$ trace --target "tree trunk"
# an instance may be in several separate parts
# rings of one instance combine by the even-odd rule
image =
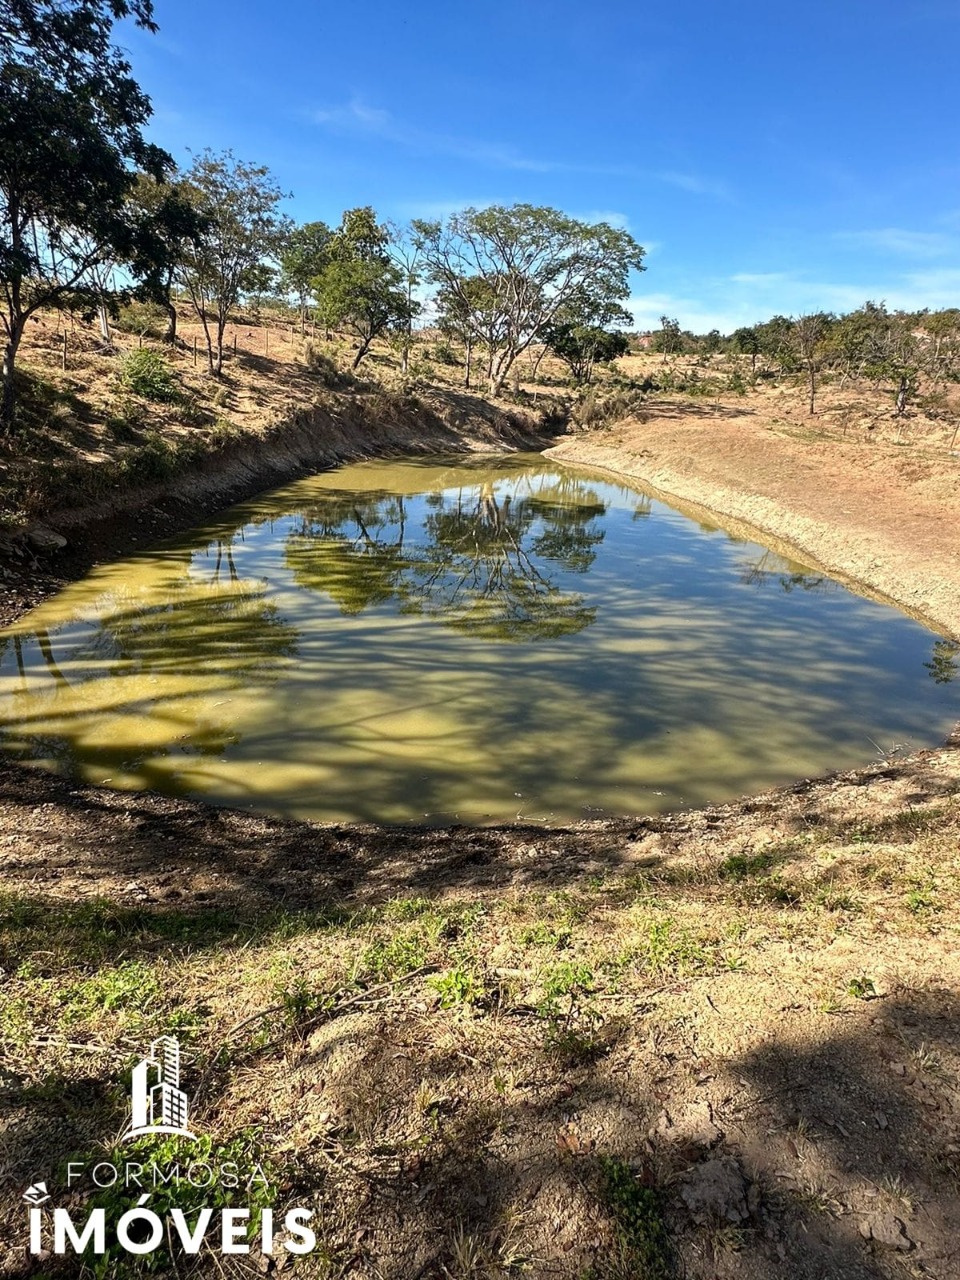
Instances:
[[[164,305],[168,318],[167,328],[163,340],[170,345],[175,345],[177,338],[177,323],[178,319],[176,307],[169,295]]]
[[[111,333],[106,305],[102,301],[98,306],[98,317],[102,340],[107,343],[111,343]]]
[[[471,382],[472,351],[473,345],[473,341],[472,337],[468,336],[465,345],[465,378],[464,383],[465,389],[469,390]]]
[[[2,378],[2,406],[0,406],[0,434],[10,434],[14,428],[15,410],[15,368],[16,356],[25,326],[25,320],[19,319],[13,322],[8,341],[4,348]]]
[[[355,371],[369,348],[372,339],[361,339],[357,353],[351,365],[351,370]]]
[[[909,387],[909,380],[907,375],[901,375],[896,400],[896,412],[897,416],[902,416],[905,412]]]
[[[815,369],[812,361],[809,366],[809,415],[814,415],[815,411],[815,394],[816,390],[815,381]]]

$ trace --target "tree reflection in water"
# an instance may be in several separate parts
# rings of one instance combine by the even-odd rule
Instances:
[[[301,525],[288,537],[287,560],[299,585],[329,595],[345,614],[358,614],[368,607],[395,601],[401,612],[427,617],[450,627],[494,640],[521,641],[552,639],[581,631],[595,620],[596,608],[584,604],[584,596],[559,584],[561,573],[584,573],[593,562],[604,535],[598,524],[607,507],[583,482],[571,477],[552,477],[549,486],[536,491],[498,495],[492,482],[427,494],[412,518],[404,499],[384,493],[358,494],[332,491],[320,505],[303,514]]]
[[[21,759],[54,759],[65,772],[76,772],[79,765],[74,719],[95,706],[115,725],[116,733],[99,735],[93,753],[102,767],[133,769],[150,759],[173,754],[200,756],[218,755],[237,739],[226,709],[222,718],[209,715],[211,691],[236,685],[271,684],[281,677],[282,661],[295,654],[299,635],[266,597],[266,582],[241,578],[234,563],[230,539],[217,540],[216,562],[210,574],[198,574],[188,558],[182,572],[165,580],[163,602],[135,590],[112,592],[111,606],[92,623],[80,623],[58,640],[59,659],[46,628],[12,636],[18,683],[11,696],[11,724],[4,730],[5,748]],[[169,731],[145,745],[120,729],[126,716],[140,717],[148,710],[155,726],[169,718]],[[198,709],[195,722],[184,720],[182,704],[191,697]],[[103,693],[103,679],[117,678],[114,697]],[[84,742],[83,759],[91,760],[90,740]]]

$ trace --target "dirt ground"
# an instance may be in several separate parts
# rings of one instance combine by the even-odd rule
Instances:
[[[275,1205],[309,1204],[318,1215],[319,1249],[292,1268],[300,1275],[390,1280],[534,1276],[587,1280],[960,1278],[960,743],[703,811],[558,828],[408,829],[292,823],[183,801],[83,787],[14,765],[0,769],[0,1275],[77,1275],[76,1265],[26,1255],[22,1190],[42,1177],[57,1189],[66,1160],[107,1158],[127,1118],[124,1073],[152,1037],[176,1028],[196,1127],[218,1152],[251,1152],[273,1169]],[[936,430],[901,431],[884,416],[826,394],[822,416],[806,422],[800,390],[784,386],[709,402],[650,396],[635,419],[563,440],[556,456],[636,476],[672,496],[764,532],[805,559],[850,577],[958,634],[958,460]],[[70,561],[40,553],[5,581],[8,617],[95,556],[119,552],[133,527],[106,523],[86,550],[78,533]],[[276,1259],[167,1258],[159,1274],[252,1275],[279,1269]],[[196,519],[190,503],[163,500],[142,514],[144,539]],[[126,1258],[101,1274],[132,1274]]]

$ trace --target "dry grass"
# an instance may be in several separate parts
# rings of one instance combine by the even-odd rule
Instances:
[[[412,894],[394,892],[403,852],[371,831],[367,871],[351,892],[332,893],[304,843],[295,898],[286,903],[282,863],[264,883],[235,867],[246,887],[229,901],[219,880],[180,844],[172,817],[154,866],[140,858],[135,899],[91,862],[80,902],[67,876],[36,886],[30,832],[10,852],[26,854],[4,888],[1,1017],[5,1162],[15,1189],[83,1154],[106,1153],[124,1122],[123,1072],[151,1036],[174,1030],[185,1044],[198,1129],[223,1151],[244,1144],[287,1172],[271,1194],[322,1211],[322,1247],[305,1270],[316,1275],[662,1277],[677,1274],[775,1276],[781,1246],[798,1262],[792,1274],[901,1274],[896,1259],[855,1232],[882,1208],[905,1222],[916,1256],[937,1275],[956,1245],[960,1061],[957,927],[960,898],[960,763],[950,750],[875,769],[869,789],[858,775],[715,811],[572,831],[452,836],[449,867],[437,863]],[[724,1156],[747,1209],[690,1218],[683,1191],[708,1162]],[[483,876],[463,875],[459,840],[473,848]],[[185,899],[159,900],[172,868]],[[10,1196],[7,1224],[14,1239],[18,1210]],[[191,807],[157,801],[188,821]],[[118,816],[131,802],[109,799]]]

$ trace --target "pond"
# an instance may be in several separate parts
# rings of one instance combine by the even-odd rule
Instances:
[[[316,476],[239,506],[193,533],[89,574],[0,635],[0,746],[7,755],[112,788],[143,788],[310,819],[433,823],[554,822],[616,814],[641,814],[723,800],[809,775],[862,765],[895,746],[936,745],[960,716],[956,648],[908,617],[761,547],[695,521],[635,488],[532,455],[363,463]]]

